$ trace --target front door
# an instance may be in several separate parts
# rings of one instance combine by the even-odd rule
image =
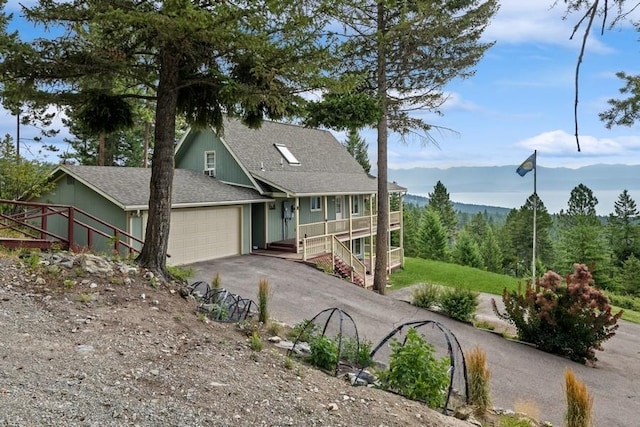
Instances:
[[[344,196],[336,196],[335,201],[335,220],[339,220],[343,219],[344,203]]]

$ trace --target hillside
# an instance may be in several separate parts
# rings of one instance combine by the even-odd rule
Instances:
[[[297,362],[289,370],[285,367],[283,351],[265,342],[266,348],[258,353],[250,349],[245,334],[236,325],[211,322],[197,315],[195,301],[180,297],[180,287],[175,284],[157,284],[149,274],[119,263],[98,263],[99,270],[86,268],[87,262],[65,255],[40,261],[31,257],[22,261],[0,254],[0,361],[0,425],[19,426],[114,426],[129,425],[152,426],[256,426],[260,425],[295,426],[362,426],[367,425],[464,427],[470,424],[436,413],[423,405],[377,389],[358,387]]]

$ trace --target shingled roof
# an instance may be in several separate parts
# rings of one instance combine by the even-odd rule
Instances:
[[[234,119],[227,119],[224,123],[223,141],[240,162],[253,177],[285,192],[298,196],[316,194],[344,194],[373,193],[377,191],[377,179],[367,174],[360,165],[335,138],[329,131],[307,128],[296,125],[265,121],[259,129],[251,129]],[[277,148],[276,144],[284,145],[300,164],[290,164]],[[395,184],[389,184],[389,191],[405,191],[406,189]]]
[[[149,201],[149,185],[151,177],[151,168],[146,168],[62,165],[55,170],[53,175],[55,179],[66,174],[78,180],[125,210],[146,209]],[[243,203],[262,202],[271,200],[260,195],[256,190],[229,185],[192,170],[175,169],[172,191],[172,207],[204,206],[223,205]]]

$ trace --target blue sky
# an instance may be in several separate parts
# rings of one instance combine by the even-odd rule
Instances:
[[[424,145],[417,141],[404,144],[397,135],[391,135],[389,142],[389,168],[507,165],[518,165],[537,148],[539,165],[550,167],[575,167],[598,163],[619,164],[640,164],[640,127],[606,129],[597,114],[607,108],[607,99],[616,97],[622,82],[615,77],[615,72],[623,70],[632,73],[640,73],[638,33],[629,25],[590,38],[581,73],[580,86],[580,128],[582,151],[577,153],[573,131],[574,74],[580,39],[568,40],[578,15],[563,20],[563,7],[550,8],[555,0],[505,0],[485,34],[485,40],[496,42],[478,66],[475,76],[465,80],[452,82],[446,89],[449,99],[442,109],[444,117],[421,113],[430,123],[456,132],[434,131],[432,135],[438,142],[438,146]],[[36,133],[34,129],[24,126],[21,130],[21,145],[37,157],[38,144],[28,140]],[[4,111],[0,111],[0,132],[15,135],[15,117]],[[376,162],[376,135],[374,130],[363,130],[362,135],[368,142],[372,165]],[[53,142],[63,150],[67,149],[62,133]],[[19,2],[10,0],[7,8],[14,9]]]

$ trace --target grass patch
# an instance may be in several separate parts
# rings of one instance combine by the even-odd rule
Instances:
[[[419,283],[427,283],[462,288],[477,292],[483,292],[497,295],[501,295],[505,287],[509,290],[516,290],[520,281],[524,284],[524,280],[517,279],[510,276],[489,272],[465,266],[437,261],[414,258],[405,258],[405,267],[393,273],[390,278],[391,290],[397,289]]]
[[[623,310],[623,312],[622,319],[633,323],[640,324],[640,312],[628,309],[622,308],[616,306],[612,306],[612,313],[617,313],[618,311]]]

